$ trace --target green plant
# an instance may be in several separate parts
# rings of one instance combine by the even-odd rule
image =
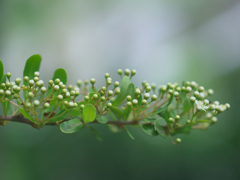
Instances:
[[[206,90],[193,81],[182,82],[182,85],[168,83],[168,84],[157,89],[155,84],[150,85],[143,80],[141,87],[135,87],[135,84],[131,82],[131,78],[136,74],[136,71],[127,69],[123,72],[119,68],[118,73],[121,77],[121,87],[118,81],[114,82],[112,88],[112,79],[108,73],[105,74],[106,84],[98,90],[95,86],[95,78],[83,82],[78,80],[75,87],[71,85],[66,86],[67,82],[67,74],[64,69],[60,68],[55,71],[52,79],[48,81],[48,87],[45,87],[43,81],[39,79],[40,74],[39,69],[41,61],[41,56],[37,54],[30,57],[26,62],[23,74],[23,85],[18,77],[15,82],[11,82],[11,73],[4,74],[4,70],[2,62],[0,60],[0,102],[3,108],[4,115],[0,115],[0,125],[6,125],[9,121],[28,124],[35,128],[41,128],[46,125],[60,125],[60,128],[63,133],[73,133],[82,129],[87,126],[95,136],[100,140],[102,139],[101,135],[91,126],[92,123],[105,124],[114,132],[124,129],[133,140],[135,139],[126,126],[135,126],[139,127],[147,134],[151,136],[160,136],[164,137],[169,136],[174,145],[181,143],[181,139],[177,138],[175,143],[170,136],[182,133],[188,133],[192,129],[206,129],[217,121],[216,115],[217,115],[230,108],[230,104],[220,105],[218,101],[210,102],[206,98],[214,93],[212,89]]]

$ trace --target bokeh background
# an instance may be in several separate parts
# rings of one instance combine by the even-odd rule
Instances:
[[[96,125],[97,129],[101,132],[104,138],[103,142],[98,142],[89,130],[85,129],[77,133],[68,135],[61,133],[58,127],[46,127],[40,130],[36,130],[28,126],[17,123],[10,123],[0,129],[0,180],[48,180],[52,179],[67,180],[82,179],[86,180],[131,179],[157,179],[211,180],[215,179],[230,180],[240,179],[240,118],[239,114],[240,90],[240,0],[197,0],[193,1],[179,0],[123,0],[119,1],[107,0],[82,0],[76,1],[50,0],[0,0],[0,58],[4,64],[6,72],[11,72],[13,78],[21,77],[26,59],[32,55],[38,53],[42,55],[41,78],[46,81],[53,76],[54,70],[61,67],[65,68],[68,73],[68,84],[73,84],[79,79],[87,79],[95,77],[99,86],[103,84],[105,72],[109,72],[114,80],[120,80],[116,73],[118,68],[124,68],[136,69],[138,73],[132,80],[139,85],[143,79],[150,83],[154,82],[159,85],[187,80],[194,80],[206,88],[212,88],[216,91],[212,100],[218,100],[222,103],[231,103],[231,109],[220,115],[217,123],[206,131],[194,130],[188,135],[181,135],[182,143],[178,146],[172,145],[169,138],[153,137],[148,136],[139,129],[129,128],[137,141],[132,141],[124,131],[114,135],[105,127]]]

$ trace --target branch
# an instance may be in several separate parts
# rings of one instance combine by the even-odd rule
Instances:
[[[5,121],[17,122],[21,123],[28,124],[35,128],[39,128],[37,126],[37,124],[33,123],[33,122],[26,118],[21,115],[12,116],[10,115],[6,115],[4,116],[0,116],[0,122],[7,120]],[[109,124],[116,125],[122,128],[125,125],[133,125],[144,124],[146,123],[142,122],[141,123],[137,121],[109,121],[105,124]],[[52,126],[56,125],[56,126],[66,121],[72,120],[70,119],[66,119],[62,121],[61,122],[61,123],[54,122],[50,123],[46,123],[45,125],[52,125]],[[95,120],[91,123],[96,123],[101,124],[96,120]]]

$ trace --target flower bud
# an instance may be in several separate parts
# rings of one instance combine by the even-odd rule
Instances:
[[[155,95],[152,95],[151,100],[154,101],[157,99],[157,95],[153,94]]]
[[[143,99],[141,103],[143,105],[147,104],[147,100],[145,99]]]
[[[196,100],[197,99],[193,96],[192,97],[191,95],[190,100],[193,104]]]
[[[16,78],[15,81],[16,85],[19,85],[21,83],[21,79],[20,78]]]
[[[84,82],[85,86],[88,85],[89,81],[86,79]]]
[[[188,93],[192,91],[192,88],[189,86],[186,87],[186,92]]]
[[[191,120],[186,120],[186,124],[190,124],[191,122]]]
[[[5,93],[3,89],[0,89],[0,95],[4,95],[4,93]]]
[[[119,82],[117,80],[116,82],[115,80],[114,87],[118,87],[119,86]]]
[[[227,110],[228,109],[230,108],[230,104],[228,103],[225,104]]]
[[[46,87],[41,87],[41,89],[40,89],[42,93],[45,93],[47,91]]]
[[[208,95],[213,95],[214,93],[215,92],[211,89],[208,90]]]
[[[112,96],[113,95],[113,91],[111,90],[108,91],[108,96]]]
[[[57,77],[54,81],[55,85],[59,85],[60,83],[60,79],[58,78]]]
[[[9,80],[11,77],[11,73],[9,71],[7,74],[6,72],[6,76]]]
[[[179,92],[175,91],[174,94],[175,97],[178,97],[179,96]]]
[[[75,91],[73,89],[70,93],[70,96],[75,96]]]
[[[176,90],[177,92],[181,92],[181,88],[179,87],[177,87]]]
[[[98,94],[94,94],[93,97],[93,99],[98,99]]]
[[[29,81],[29,77],[28,76],[24,76],[24,81],[28,82]]]
[[[95,78],[91,78],[90,81],[91,84],[94,85],[96,81]]]
[[[169,89],[168,92],[171,96],[173,94],[173,90],[171,89]]]
[[[103,101],[105,101],[107,99],[103,96],[101,96],[100,100]]]
[[[131,77],[132,77],[136,74],[136,70],[133,69],[131,72]]]
[[[82,109],[86,106],[83,104],[81,104],[80,107]]]
[[[48,83],[50,87],[53,85],[53,80],[49,80]]]
[[[138,100],[137,99],[133,99],[132,103],[133,105],[137,105],[138,104]]]
[[[40,103],[39,100],[34,100],[33,104],[35,108],[36,107],[39,106]]]
[[[112,103],[107,103],[107,106],[108,108],[112,106]]]
[[[34,76],[37,77],[41,76],[40,75],[40,74],[37,70],[35,73],[34,71]]]
[[[132,102],[128,101],[127,104],[128,107],[131,107],[132,106]]]
[[[43,108],[46,109],[50,107],[50,104],[47,102],[43,104]]]
[[[33,79],[35,83],[39,81],[39,77],[34,77]]]
[[[118,71],[117,71],[120,76],[122,76],[122,69],[118,69]]]
[[[82,81],[80,80],[77,81],[77,86],[80,88],[82,84]]]
[[[31,107],[31,103],[29,102],[28,101],[25,105],[26,108],[30,108]]]
[[[150,92],[151,90],[151,86],[147,86],[146,88],[146,92]]]
[[[54,86],[53,90],[56,91],[60,90],[59,89],[59,86],[58,85],[54,85]]]
[[[120,88],[116,88],[115,91],[115,93],[116,95],[120,93]]]
[[[87,94],[84,98],[84,99],[87,103],[89,99],[89,96]]]
[[[59,101],[63,100],[63,96],[62,95],[58,95],[57,97]]]
[[[5,96],[7,97],[11,95],[11,91],[7,90],[5,92]]]
[[[32,98],[33,97],[33,93],[31,92],[29,92],[28,95],[29,98]]]
[[[216,118],[215,116],[211,118],[212,122],[216,123],[217,121],[217,116]]]
[[[179,114],[178,116],[177,114],[175,117],[176,120],[179,120],[180,118]]]
[[[141,90],[138,88],[136,88],[135,91],[135,95],[137,95],[137,96],[141,94]]]
[[[176,121],[171,117],[167,120],[171,123],[174,123]]]
[[[200,93],[197,91],[195,91],[194,94],[195,97],[198,97]]]
[[[124,74],[126,75],[124,76],[129,76],[130,74],[130,70],[129,69],[125,69]]]
[[[74,107],[74,103],[73,102],[69,102],[68,105],[69,108],[73,108]]]
[[[133,98],[129,95],[126,97],[127,101],[131,101],[132,99]]]
[[[28,84],[29,82],[29,86],[33,86],[34,84],[34,80],[29,80]]]
[[[149,93],[145,93],[144,95],[144,99],[147,99],[145,100],[149,99],[150,95]]]
[[[181,143],[181,139],[179,138],[177,138],[176,141],[177,144]]]
[[[111,76],[110,75],[109,73],[105,73],[105,77],[106,79]]]
[[[204,87],[202,86],[201,85],[198,89],[199,92],[203,92],[204,91]]]
[[[106,91],[106,87],[104,86],[100,89],[104,92]]]

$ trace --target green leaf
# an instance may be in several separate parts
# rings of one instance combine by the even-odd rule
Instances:
[[[95,92],[96,94],[98,91],[98,90],[94,85],[94,89],[92,86],[89,88],[89,92],[91,93]]]
[[[125,128],[125,129],[129,136],[134,142],[135,140],[135,139],[132,134],[131,134],[127,128]]]
[[[139,107],[142,103],[142,95],[140,95],[137,100],[138,100],[138,105]]]
[[[6,83],[6,75],[4,73],[0,82],[2,83]]]
[[[115,100],[112,104],[114,106],[118,106],[121,102],[125,100],[126,96],[128,95],[127,93],[128,87],[130,83],[131,82],[129,77],[128,76],[124,76],[122,79],[121,88],[120,87],[120,92]]]
[[[129,116],[129,114],[130,114],[132,109],[130,109],[132,108],[128,106],[124,109],[123,114],[124,121],[125,120],[127,120]]]
[[[159,125],[164,126],[168,125],[167,124],[167,122],[164,118],[160,117],[156,117],[158,118],[154,121],[157,121]]]
[[[61,121],[65,119],[66,119],[66,118],[71,112],[71,110],[68,110],[64,109],[62,110],[56,114],[51,118],[49,122],[52,122]]]
[[[140,126],[143,131],[144,132],[149,135],[152,136],[156,136],[160,134],[155,130],[155,129],[154,125],[150,124],[144,124],[140,125]]]
[[[187,134],[190,132],[191,126],[192,125],[186,125],[188,126],[181,127],[177,129],[173,132],[172,131],[171,135],[175,135],[180,133]]]
[[[0,83],[2,79],[2,78],[4,74],[4,69],[2,61],[0,59]]]
[[[40,66],[41,62],[41,56],[39,54],[35,54],[28,58],[25,64],[24,72],[23,73],[23,77],[26,76],[30,77],[29,78],[29,79],[33,79],[34,77],[34,72],[39,71]],[[26,83],[23,79],[24,83],[25,86],[26,84]]]
[[[127,88],[127,95],[130,95],[134,100],[135,96],[135,87],[134,83],[130,83]]]
[[[168,107],[171,103],[173,99],[173,95],[172,94],[167,104],[163,107],[158,108],[156,111],[151,114],[151,115],[155,114],[159,114],[157,115],[161,116],[161,112],[165,111],[165,109],[166,111]]]
[[[191,105],[191,103],[189,98],[186,98],[184,101],[184,113],[186,113],[190,111],[192,103]]]
[[[80,108],[76,108],[74,109],[73,109],[69,115],[72,117],[76,117],[82,114],[80,110],[82,109]]]
[[[28,115],[28,112],[21,108],[19,108],[19,112],[25,117],[34,123],[35,123],[39,124],[36,122],[35,121],[29,113]]]
[[[96,138],[97,140],[102,141],[103,139],[101,135],[97,130],[92,127],[88,126],[91,131]]]
[[[96,108],[91,104],[87,104],[83,109],[83,114],[82,112],[83,116],[83,120],[85,123],[89,123],[95,120],[96,114]]]
[[[67,75],[66,71],[62,68],[60,68],[56,70],[55,71],[52,79],[53,81],[58,78],[59,80],[60,78],[60,80],[65,86],[67,83]]]
[[[161,123],[159,119],[157,119],[157,121],[156,119],[154,123],[155,129],[159,134],[161,136],[165,138],[166,136],[164,127],[160,125],[162,124],[159,123]]]
[[[121,119],[123,115],[121,110],[116,107],[111,106],[110,109],[113,114],[119,119]]]
[[[102,124],[106,124],[108,122],[108,118],[106,116],[100,115],[96,117],[97,121]]]
[[[64,133],[73,133],[78,131],[84,128],[85,126],[85,124],[78,119],[71,119],[71,120],[64,122],[60,124],[60,130]]]
[[[108,115],[109,115],[111,119],[116,121],[117,119],[116,118],[111,111],[108,111]]]
[[[164,118],[168,124],[168,119],[170,118],[170,114],[168,110],[166,110],[164,114]]]

